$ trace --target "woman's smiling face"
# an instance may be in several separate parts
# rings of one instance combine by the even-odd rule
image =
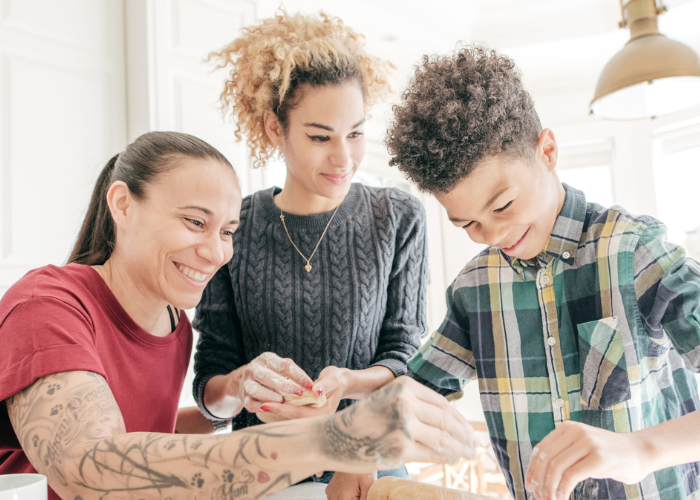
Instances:
[[[282,131],[275,117],[270,116],[276,123],[273,131],[267,133],[283,155],[286,163],[288,180],[297,184],[308,194],[333,199],[342,199],[348,194],[351,181],[365,154],[365,141],[363,131],[365,119],[362,90],[359,83],[352,81],[336,85],[324,85],[319,87],[303,86],[296,91],[302,92],[302,99],[288,114],[285,129]]]
[[[219,268],[231,259],[233,253],[232,234],[238,228],[242,196],[233,168],[214,160],[181,158],[175,160],[175,166],[146,185],[145,198],[139,201],[130,198],[129,205],[119,226],[115,253],[126,266],[131,278],[143,293],[162,299],[178,308],[193,308],[200,300],[205,286]]]

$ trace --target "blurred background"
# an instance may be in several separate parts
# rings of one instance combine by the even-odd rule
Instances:
[[[0,5],[0,295],[28,270],[50,263],[64,265],[74,241],[96,177],[107,160],[144,131],[173,130],[194,134],[217,146],[233,163],[242,181],[243,195],[284,181],[284,165],[273,162],[264,169],[251,170],[245,145],[235,142],[231,124],[224,121],[216,103],[224,76],[206,63],[206,55],[232,40],[243,26],[272,15],[281,4],[289,11],[324,12],[338,16],[366,37],[369,50],[393,61],[398,68],[393,76],[394,102],[423,54],[452,52],[457,42],[481,42],[511,56],[523,72],[525,85],[534,99],[544,127],[552,128],[561,148],[558,170],[562,180],[583,190],[589,199],[605,205],[620,204],[632,212],[655,215],[668,225],[670,240],[686,246],[690,255],[700,259],[700,105],[654,119],[608,122],[588,113],[602,67],[629,39],[629,30],[619,28],[620,0],[355,0],[351,2],[308,0],[25,0],[1,0]],[[417,195],[424,203],[428,216],[430,274],[429,319],[431,330],[438,326],[445,311],[444,291],[461,268],[480,248],[450,223],[435,199],[420,193],[395,170],[388,167],[388,155],[382,143],[391,102],[375,109],[366,129],[367,155],[355,181],[377,186],[395,186]],[[659,18],[660,32],[700,52],[700,0],[664,0],[669,11]],[[470,385],[458,408],[472,421],[483,421],[475,383]],[[430,469],[445,484],[475,479],[477,464],[467,464],[465,470]],[[188,380],[181,404],[193,404]]]

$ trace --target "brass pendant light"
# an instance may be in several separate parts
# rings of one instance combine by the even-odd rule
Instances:
[[[591,106],[591,112],[603,118],[616,120],[650,118],[674,112],[700,103],[700,58],[690,47],[661,35],[658,30],[657,16],[667,10],[664,6],[657,6],[656,0],[620,0],[623,20],[620,24],[621,29],[629,25],[631,39],[607,64],[600,75]]]

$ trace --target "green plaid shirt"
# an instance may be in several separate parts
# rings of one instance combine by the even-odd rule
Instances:
[[[566,419],[617,432],[639,431],[696,410],[700,405],[695,377],[687,370],[700,371],[700,265],[686,257],[683,249],[666,241],[664,226],[653,218],[632,216],[619,207],[607,208],[587,202],[582,192],[566,186],[566,199],[545,249],[538,255],[536,263],[513,259],[491,246],[472,259],[455,279],[446,294],[448,311],[442,325],[409,363],[410,376],[445,395],[462,391],[464,382],[478,378],[481,400],[495,453],[506,478],[511,494],[518,500],[535,497],[524,489],[524,480],[534,446]],[[659,470],[633,486],[607,479],[589,479],[577,485],[575,499],[700,499],[700,462]]]

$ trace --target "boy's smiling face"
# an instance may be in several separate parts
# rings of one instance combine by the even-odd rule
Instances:
[[[482,243],[500,248],[509,256],[526,260],[534,258],[544,249],[565,199],[565,191],[555,172],[557,156],[557,145],[551,130],[545,129],[540,136],[534,159],[530,160],[499,156],[493,156],[484,160],[450,192],[435,194],[436,198],[445,208],[450,219],[456,226],[465,228],[470,238],[477,243]]]

